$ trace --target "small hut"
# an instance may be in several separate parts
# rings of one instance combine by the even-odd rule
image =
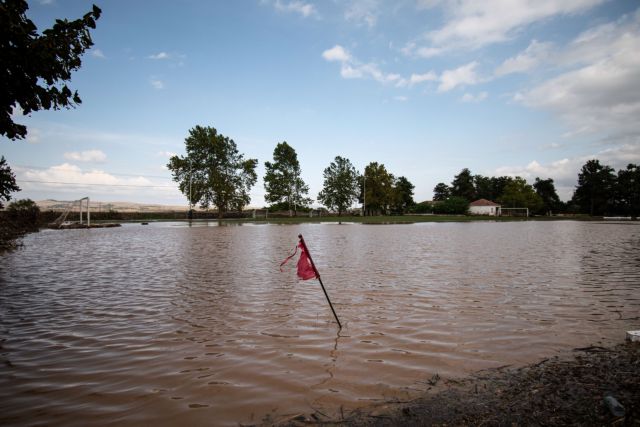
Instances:
[[[496,216],[500,216],[501,205],[485,199],[480,199],[473,202],[469,204],[469,213],[472,215],[481,215]]]

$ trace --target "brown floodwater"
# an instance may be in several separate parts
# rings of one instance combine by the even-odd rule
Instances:
[[[27,236],[21,250],[0,256],[0,425],[234,425],[318,410],[327,416],[388,399],[407,399],[427,388],[427,381],[436,373],[444,378],[463,376],[478,369],[530,363],[577,347],[623,341],[626,329],[640,329],[640,224],[632,223],[561,222],[426,223],[405,225],[322,224],[288,225],[234,225],[166,223],[126,225],[118,229],[45,231]],[[302,232],[344,328],[339,331],[317,280],[297,281],[293,261],[280,273],[278,266],[294,246]]]

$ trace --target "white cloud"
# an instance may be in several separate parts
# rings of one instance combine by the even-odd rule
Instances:
[[[333,61],[346,62],[351,60],[351,56],[341,45],[337,45],[332,48],[324,51],[322,54],[323,58],[328,61]]]
[[[490,44],[503,42],[512,38],[522,29],[536,22],[556,16],[582,13],[607,0],[569,0],[565,1],[549,0],[460,0],[442,3],[445,10],[446,22],[441,28],[427,32],[419,42],[425,46],[420,46],[415,42],[408,44],[404,52],[421,56],[431,56],[455,49],[476,49]],[[440,2],[427,1],[418,3],[418,7],[425,6],[432,7]]]
[[[149,55],[148,57],[149,59],[158,60],[166,60],[171,58],[171,55],[163,51],[156,54]]]
[[[432,71],[422,74],[412,74],[409,79],[409,84],[411,85],[418,84],[424,82],[430,81],[434,81],[438,80],[438,78],[437,74]]]
[[[348,21],[354,22],[358,25],[367,25],[370,29],[376,25],[378,17],[380,13],[379,6],[379,0],[352,0],[347,8],[345,15],[345,19]]]
[[[88,162],[101,163],[105,161],[107,157],[105,153],[100,150],[95,149],[79,152],[70,152],[64,153],[64,158],[68,160],[84,162]]]
[[[159,151],[157,154],[158,156],[163,157],[169,158],[174,156],[178,154],[177,153],[169,151]]]
[[[151,77],[149,81],[149,82],[153,88],[157,90],[161,90],[164,89],[165,85],[163,81],[159,79],[152,77]]]
[[[553,43],[541,43],[536,40],[532,40],[528,47],[522,52],[516,56],[505,60],[496,70],[495,73],[497,76],[501,76],[513,73],[519,73],[528,71],[535,68],[548,59]]]
[[[91,55],[96,58],[105,59],[106,59],[106,57],[103,52],[99,49],[96,48],[91,50]]]
[[[445,92],[453,89],[458,86],[473,85],[479,83],[480,79],[476,74],[475,69],[478,64],[475,61],[452,70],[445,70],[440,77],[440,84],[438,87],[438,92]]]
[[[488,93],[483,91],[475,95],[474,95],[470,93],[465,93],[461,99],[462,102],[469,103],[477,103],[482,101],[487,98],[488,94]]]
[[[558,57],[562,59],[564,67],[569,69],[560,74],[516,95],[513,99],[527,106],[550,111],[559,116],[570,128],[567,136],[582,134],[599,135],[611,142],[630,135],[637,141],[640,137],[640,76],[640,11],[633,15],[627,16],[615,23],[602,25],[583,33],[570,43]]]
[[[304,17],[317,16],[318,14],[316,9],[314,5],[310,3],[306,3],[302,1],[297,0],[289,1],[275,0],[274,7],[279,11],[289,13],[298,13]]]
[[[362,63],[356,59],[345,49],[341,45],[337,45],[332,48],[324,51],[322,55],[325,60],[331,62],[341,62],[341,76],[346,79],[370,78],[381,83],[394,83],[400,86],[406,85],[406,81],[398,74],[382,72],[375,63]]]
[[[396,96],[395,95],[394,100],[401,102],[406,102],[409,98],[405,96]]]
[[[41,142],[41,132],[39,128],[33,127],[29,127],[28,126],[26,139],[27,143],[32,144],[37,144]]]

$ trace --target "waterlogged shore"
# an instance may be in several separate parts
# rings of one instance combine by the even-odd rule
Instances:
[[[291,426],[314,425],[387,426],[417,426],[484,425],[491,426],[516,425],[640,425],[640,342],[628,342],[610,347],[592,346],[574,349],[572,353],[541,360],[537,363],[517,368],[508,366],[480,371],[464,379],[448,379],[435,376],[425,382],[431,386],[421,397],[405,402],[399,401],[389,402],[332,418],[320,412],[291,416],[286,419],[265,419],[265,425],[284,425]],[[604,400],[606,396],[613,397],[624,409],[624,413],[613,411]]]

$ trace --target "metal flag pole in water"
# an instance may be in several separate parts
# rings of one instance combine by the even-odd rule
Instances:
[[[341,323],[336,313],[328,295],[322,281],[319,273],[313,261],[309,251],[303,238],[302,233],[298,235],[300,243],[309,260],[317,279],[319,280],[321,286],[327,300],[340,329],[342,328]]]

